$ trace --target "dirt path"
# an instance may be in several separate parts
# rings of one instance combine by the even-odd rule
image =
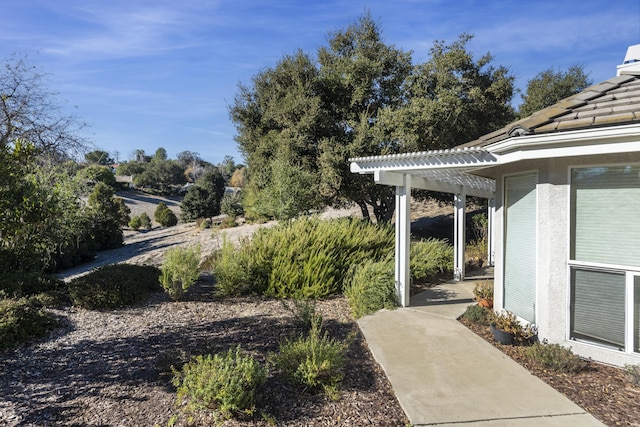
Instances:
[[[67,281],[87,273],[98,267],[110,264],[125,262],[131,264],[161,266],[165,251],[172,247],[186,247],[200,245],[202,255],[205,256],[220,248],[224,238],[236,244],[241,238],[252,235],[258,228],[275,226],[276,220],[260,224],[246,224],[236,227],[218,230],[210,229],[201,229],[193,222],[165,228],[160,227],[156,224],[152,230],[146,231],[139,231],[125,230],[124,245],[120,248],[99,252],[94,260],[59,273],[60,278]],[[169,200],[159,197],[151,196],[137,197],[123,197],[132,210],[132,215],[138,215],[142,212],[146,212],[152,217],[156,206],[161,201]],[[359,216],[359,211],[356,207],[349,209],[326,209],[319,217],[324,218],[332,218],[348,216]],[[174,201],[170,208],[180,207]]]

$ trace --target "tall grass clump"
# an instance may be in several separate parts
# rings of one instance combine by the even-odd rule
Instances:
[[[69,296],[73,305],[89,309],[112,309],[132,305],[142,301],[152,292],[160,290],[158,283],[158,277],[161,271],[155,267],[124,264],[113,264],[99,268],[88,274],[73,280],[68,284]]]
[[[173,385],[177,387],[178,402],[185,403],[184,410],[191,411],[202,409],[210,410],[215,414],[226,419],[243,414],[252,414],[255,410],[260,388],[266,380],[267,370],[252,357],[248,355],[243,355],[239,346],[228,350],[225,354],[197,356],[190,362],[183,366],[181,371],[174,370]]]
[[[431,280],[439,274],[453,273],[453,257],[454,259],[453,247],[449,244],[447,240],[441,240],[433,238],[412,243],[410,249],[410,267],[412,283],[420,283]]]
[[[164,260],[161,271],[160,282],[162,286],[172,299],[176,301],[181,299],[188,288],[194,284],[198,279],[200,275],[199,265],[200,263],[200,245],[189,248],[174,248],[166,251]]]
[[[347,218],[332,220],[323,220],[313,217],[305,217],[270,228],[264,228],[257,231],[251,239],[243,242],[238,249],[224,246],[218,254],[214,254],[213,268],[219,288],[228,294],[257,293],[275,297],[300,299],[321,298],[342,292],[345,278],[351,266],[360,264],[368,260],[380,260],[393,253],[394,241],[394,230],[389,226],[372,224],[355,219]],[[241,273],[233,273],[234,269]]]
[[[296,339],[288,339],[280,343],[278,354],[272,357],[274,366],[291,382],[312,391],[323,390],[329,398],[335,400],[339,399],[339,387],[344,376],[345,357],[350,342],[340,342],[322,334],[318,325],[314,325],[308,336],[300,337]]]
[[[353,316],[357,318],[373,313],[384,308],[390,309],[395,308],[397,300],[395,285],[394,268],[394,263],[393,258],[389,257],[381,261],[377,261],[368,260],[361,264],[353,267],[350,272],[344,289],[344,293],[348,300]]]
[[[38,304],[33,301],[22,298],[20,299],[0,299],[0,350],[12,347],[35,338],[44,336],[57,326],[57,321]]]

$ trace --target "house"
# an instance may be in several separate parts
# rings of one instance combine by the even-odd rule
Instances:
[[[377,184],[396,186],[396,284],[400,305],[409,306],[409,271],[410,195],[412,187],[454,193],[455,219],[454,224],[455,278],[464,279],[464,209],[466,196],[489,198],[490,244],[491,261],[495,263],[495,310],[507,309],[523,320],[538,325],[540,338],[572,348],[576,354],[619,366],[640,363],[640,44],[629,48],[624,64],[618,67],[618,75],[483,137],[448,150],[367,157],[351,159],[351,172],[372,175]]]

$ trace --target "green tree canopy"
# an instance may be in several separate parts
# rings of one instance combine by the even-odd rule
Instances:
[[[88,163],[102,165],[109,165],[114,163],[114,159],[110,157],[108,152],[100,150],[95,150],[85,154],[85,161]]]
[[[585,72],[583,66],[574,65],[566,71],[556,70],[552,68],[543,71],[539,73],[532,79],[528,81],[526,92],[520,96],[524,102],[519,106],[518,115],[521,118],[527,117],[535,112],[552,105],[563,99],[580,92],[594,83]]]
[[[504,125],[515,117],[510,104],[513,94],[513,78],[504,67],[491,67],[492,57],[488,54],[475,61],[466,46],[472,36],[464,34],[454,43],[435,42],[428,62],[413,65],[411,53],[384,43],[379,25],[367,14],[346,28],[330,34],[327,45],[318,50],[317,60],[300,51],[293,55],[287,55],[272,68],[261,71],[253,77],[251,86],[241,86],[229,113],[237,129],[236,139],[248,166],[245,205],[248,216],[252,211],[273,216],[273,210],[263,209],[280,202],[293,208],[283,210],[293,216],[317,206],[319,202],[339,204],[348,201],[357,203],[367,219],[370,206],[379,221],[389,221],[393,213],[395,200],[392,188],[374,184],[370,177],[350,174],[348,158],[420,150],[446,148],[469,141]],[[280,179],[287,179],[287,185],[305,188],[290,188],[283,192],[282,184],[276,181],[276,170]],[[293,194],[302,199],[293,204],[284,203]],[[294,175],[304,172],[304,179],[288,179]]]

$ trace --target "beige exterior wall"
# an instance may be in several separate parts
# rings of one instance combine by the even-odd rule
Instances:
[[[538,223],[537,234],[536,321],[541,339],[571,347],[575,353],[611,364],[619,365],[640,363],[640,354],[629,354],[592,345],[568,340],[569,332],[569,270],[568,266],[570,230],[569,215],[569,175],[571,167],[595,166],[617,164],[640,164],[640,153],[626,154],[587,156],[581,156],[569,158],[549,159],[516,162],[486,170],[483,175],[496,179],[495,252],[495,308],[500,311],[503,302],[504,242],[504,209],[503,190],[504,176],[534,171],[538,172],[537,197]]]

